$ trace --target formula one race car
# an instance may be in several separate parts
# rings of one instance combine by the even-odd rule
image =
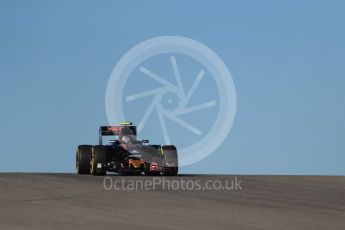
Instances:
[[[76,168],[78,174],[104,175],[108,172],[114,172],[123,175],[135,174],[136,175],[144,174],[149,175],[160,175],[175,176],[178,172],[178,157],[176,147],[172,145],[150,145],[148,140],[137,140],[137,135],[136,126],[134,126],[129,122],[121,122],[119,126],[101,126],[99,130],[99,145],[79,145],[76,154]],[[111,142],[107,145],[102,144],[104,136],[113,136],[116,138],[108,142]]]

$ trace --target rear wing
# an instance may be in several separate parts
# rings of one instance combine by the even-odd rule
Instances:
[[[121,126],[123,125],[119,126],[101,126],[99,130],[99,145],[102,145],[102,137],[105,136],[120,136],[124,134],[128,134],[135,135],[137,134],[136,127],[137,126],[127,125]]]
[[[119,127],[117,126],[101,126],[99,130],[100,137],[101,136],[112,136],[119,135]]]

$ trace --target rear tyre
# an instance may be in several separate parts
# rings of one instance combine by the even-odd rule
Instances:
[[[163,175],[168,176],[176,176],[178,173],[178,156],[176,147],[173,145],[164,145],[166,146],[162,146],[161,150],[163,158]]]
[[[91,157],[92,147],[91,145],[80,145],[77,150],[76,153],[76,169],[78,174],[90,174],[90,161]]]
[[[107,170],[106,167],[107,159],[107,155],[108,149],[104,146],[93,146],[92,148],[92,152],[90,162],[90,166],[89,170],[92,175],[97,176],[102,176],[106,175]]]

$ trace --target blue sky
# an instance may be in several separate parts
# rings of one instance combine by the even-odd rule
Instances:
[[[0,0],[0,102],[2,107],[0,115],[1,171],[74,172],[74,152],[77,145],[83,143],[97,143],[97,127],[107,123],[105,111],[105,89],[112,70],[121,57],[136,44],[153,37],[168,35],[189,37],[205,44],[219,55],[231,71],[237,92],[237,112],[233,128],[223,144],[209,157],[195,164],[182,168],[181,172],[190,173],[275,174],[310,174],[345,175],[345,70],[344,66],[345,54],[345,3],[341,1],[146,1],[36,1]]]

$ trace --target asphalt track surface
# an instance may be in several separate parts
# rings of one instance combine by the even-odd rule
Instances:
[[[289,176],[237,176],[237,182],[242,189],[229,186],[236,176],[183,175],[176,177],[163,177],[156,180],[152,177],[138,176],[123,177],[112,175],[107,180],[105,184],[107,189],[116,182],[116,191],[114,186],[109,190],[104,189],[104,177],[80,176],[72,174],[15,174],[0,174],[0,229],[30,229],[34,230],[43,229],[153,229],[280,229],[340,229],[345,230],[345,177]],[[217,181],[216,186],[228,182],[227,190],[209,186],[205,189],[188,190],[191,186],[181,188],[182,180],[203,186],[208,181]],[[168,182],[176,181],[174,187],[167,188]],[[138,187],[134,190],[130,190],[135,182]],[[176,190],[176,182],[181,189]],[[147,187],[141,187],[145,182]],[[153,188],[153,179],[156,184]]]

